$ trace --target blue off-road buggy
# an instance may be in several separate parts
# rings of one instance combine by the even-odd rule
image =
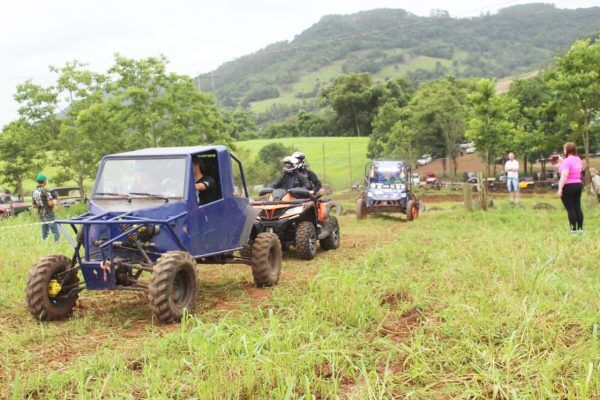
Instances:
[[[194,306],[198,288],[196,264],[220,264],[241,263],[251,266],[255,284],[260,287],[275,285],[279,280],[282,259],[280,242],[275,234],[267,232],[258,233],[253,227],[257,213],[250,205],[241,162],[221,146],[199,147],[151,148],[103,157],[90,199],[88,212],[72,219],[56,221],[60,230],[74,248],[73,256],[55,255],[41,257],[30,269],[26,292],[28,308],[34,317],[43,320],[60,320],[70,315],[81,291],[86,288],[92,290],[130,290],[147,292],[151,309],[160,322],[180,321],[185,309],[191,310]],[[195,162],[201,163],[203,174],[214,179],[215,185],[210,202],[200,201],[196,190],[193,166]],[[243,193],[235,193],[233,164],[237,166]],[[80,282],[79,271],[85,281]]]
[[[365,219],[369,213],[385,213],[398,212],[406,214],[408,222],[418,218],[419,212],[419,201],[412,191],[411,182],[411,169],[409,165],[402,161],[375,161],[368,163],[365,167],[365,184],[366,190],[360,194],[356,204],[356,214],[358,219]]]

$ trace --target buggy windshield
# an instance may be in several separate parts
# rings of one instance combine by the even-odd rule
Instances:
[[[158,158],[106,159],[100,171],[93,197],[97,199],[131,198],[140,197],[155,199],[180,199],[184,197],[186,171],[186,160],[183,156],[178,158]]]
[[[372,183],[393,184],[406,183],[407,171],[403,163],[395,162],[379,162],[372,165],[369,175],[369,182]]]

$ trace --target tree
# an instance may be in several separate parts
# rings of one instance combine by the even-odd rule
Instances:
[[[565,108],[573,110],[575,118],[572,122],[576,125],[581,134],[585,152],[586,183],[589,183],[590,126],[594,118],[598,118],[600,111],[600,42],[587,39],[575,42],[564,56],[557,59],[556,66],[549,78],[549,84],[556,92],[558,99]]]
[[[382,98],[382,105],[377,109],[377,114],[372,123],[372,133],[369,140],[367,157],[372,158],[382,157],[386,152],[387,143],[389,142],[391,133],[394,127],[405,115],[402,109],[408,104],[414,92],[409,81],[403,78],[388,81],[385,86],[386,90]]]
[[[44,163],[46,153],[37,146],[35,136],[35,130],[23,118],[10,123],[5,126],[0,134],[0,171],[4,183],[13,187],[20,198],[24,197],[23,182],[26,178],[35,176]]]
[[[271,179],[281,171],[282,163],[282,159],[292,153],[293,149],[287,147],[278,142],[266,145],[259,150],[257,160],[262,167],[258,167],[264,172],[260,177]]]
[[[465,94],[458,81],[452,78],[427,83],[421,86],[412,99],[409,105],[411,116],[411,126],[415,131],[418,142],[434,151],[441,151],[450,161],[450,168],[452,176],[456,175],[457,165],[456,167],[457,147],[459,142],[464,137],[466,112],[465,101]],[[445,175],[446,173],[446,162],[442,160]]]
[[[356,136],[367,135],[371,134],[371,124],[385,90],[382,85],[373,83],[370,75],[366,74],[341,75],[331,84],[323,87],[320,94],[322,104],[331,107],[336,112],[339,123],[342,128],[349,131],[353,131]]]
[[[514,142],[515,149],[525,156],[525,159],[533,159],[538,156],[542,159],[541,168],[542,177],[546,175],[546,164],[544,160],[550,155],[552,151],[558,149],[566,140],[565,126],[561,124],[559,110],[551,89],[542,77],[539,76],[527,79],[520,79],[513,81],[507,95],[516,100],[517,104],[516,113],[517,135]]]
[[[194,83],[189,77],[166,72],[167,61],[164,57],[136,60],[117,55],[115,59],[115,65],[108,71],[116,78],[108,87],[109,94],[120,99],[122,116],[128,130],[127,144],[130,148],[217,143],[230,144],[232,140],[227,127],[217,109],[214,98],[209,94],[198,92]]]
[[[511,112],[517,109],[517,101],[506,95],[495,95],[495,81],[487,79],[481,79],[474,82],[473,90],[468,96],[471,109],[466,136],[471,139],[486,163],[486,175],[491,176],[491,167],[495,162],[497,155],[506,151],[515,143],[515,139],[518,133],[515,122],[511,117]]]

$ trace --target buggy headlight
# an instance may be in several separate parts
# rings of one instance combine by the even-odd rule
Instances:
[[[302,212],[304,208],[304,206],[295,206],[297,207],[293,207],[285,211],[283,215],[290,215],[297,214]]]
[[[374,183],[372,183],[368,186],[373,189],[376,187],[376,184]]]

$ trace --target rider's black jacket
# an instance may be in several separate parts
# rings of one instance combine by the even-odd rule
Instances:
[[[303,187],[310,190],[312,186],[306,176],[297,171],[291,172],[284,172],[282,176],[276,180],[270,183],[269,187],[276,189],[280,188],[288,190],[295,187]]]
[[[301,174],[305,176],[308,180],[312,187],[310,190],[314,190],[315,193],[319,191],[320,190],[322,186],[321,182],[315,172],[306,168],[303,168],[299,170]]]

